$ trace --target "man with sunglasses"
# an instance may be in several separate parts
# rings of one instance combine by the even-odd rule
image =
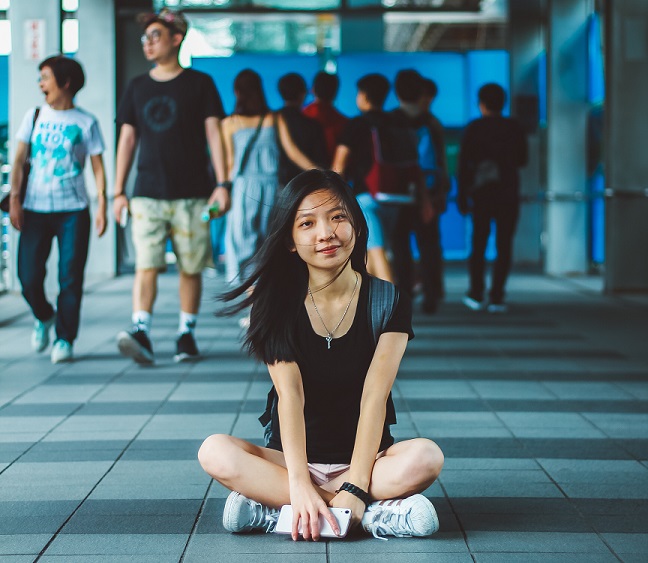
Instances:
[[[133,291],[132,330],[120,332],[117,337],[120,352],[141,364],[152,364],[154,359],[150,335],[153,307],[156,296],[158,273],[166,268],[165,254],[167,239],[171,239],[179,273],[180,320],[174,361],[191,361],[200,357],[193,335],[203,287],[201,273],[211,256],[208,223],[202,220],[202,213],[206,206],[217,207],[221,215],[229,209],[230,199],[226,182],[220,124],[224,113],[220,96],[210,76],[194,70],[181,68],[178,59],[179,50],[187,31],[187,21],[181,13],[164,9],[158,13],[142,14],[138,18],[143,30],[142,45],[145,58],[155,65],[149,72],[133,79],[129,84],[118,108],[117,121],[121,126],[117,150],[114,197],[114,218],[120,223],[128,209],[132,217],[132,232],[136,261],[136,270]],[[138,143],[137,176],[130,202],[125,193],[126,182]],[[209,170],[209,154],[217,179],[215,188]]]

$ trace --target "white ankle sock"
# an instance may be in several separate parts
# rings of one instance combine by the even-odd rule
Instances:
[[[197,315],[180,311],[178,333],[183,334],[187,332],[193,333],[197,322]]]
[[[132,315],[132,322],[134,326],[148,334],[151,329],[152,318],[152,314],[146,311],[135,311]]]

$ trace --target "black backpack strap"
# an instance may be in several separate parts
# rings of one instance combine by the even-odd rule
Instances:
[[[399,300],[399,292],[394,285],[381,279],[369,275],[368,318],[375,346],[377,344],[380,336],[391,318]]]

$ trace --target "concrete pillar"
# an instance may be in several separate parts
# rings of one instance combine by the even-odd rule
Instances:
[[[643,0],[616,0],[606,3],[605,23],[606,30],[606,179],[608,198],[606,204],[606,248],[605,291],[610,292],[633,291],[648,292],[648,160],[646,148],[648,144],[648,112],[646,104],[648,97],[648,4]]]
[[[116,272],[116,243],[115,224],[111,217],[113,172],[115,156],[115,110],[116,106],[115,82],[116,78],[115,63],[115,33],[114,0],[81,0],[77,14],[79,21],[79,51],[76,56],[84,68],[86,76],[86,85],[79,93],[76,101],[78,105],[93,114],[99,121],[105,143],[104,161],[107,175],[109,200],[108,205],[108,230],[102,238],[98,238],[93,230],[86,270],[86,281],[90,282],[114,276]],[[92,210],[96,209],[96,196],[94,180],[89,162],[86,167],[86,180],[92,203]]]
[[[529,146],[529,164],[520,171],[522,204],[518,228],[514,243],[514,255],[516,263],[542,264],[542,252],[541,237],[544,226],[544,204],[538,199],[538,194],[544,191],[542,171],[545,165],[541,148],[543,130],[539,129],[539,70],[545,47],[544,40],[544,2],[540,0],[510,0],[509,7],[508,48],[510,55],[511,114],[518,119],[526,129]]]
[[[43,96],[38,87],[37,81],[39,74],[38,66],[40,62],[40,58],[32,58],[32,51],[35,57],[46,57],[58,53],[60,48],[60,2],[53,0],[23,0],[11,3],[10,12],[12,49],[9,61],[9,161],[13,162],[15,151],[15,134],[25,114],[31,107],[43,105]],[[16,291],[20,289],[17,277],[17,261],[18,233],[11,228],[8,244],[9,258],[7,265],[8,272],[7,281],[9,290]],[[42,31],[37,39],[38,46],[32,45],[31,50],[27,49],[29,30],[25,27],[35,20]],[[56,276],[56,267],[52,272],[52,265],[57,256],[52,256],[47,269]],[[49,279],[56,279],[50,274]]]
[[[584,198],[586,187],[586,135],[589,106],[587,95],[587,20],[592,8],[590,0],[549,0],[547,44],[547,187],[549,200],[546,213],[546,272],[552,274],[585,273],[588,268],[588,220],[587,203]]]
[[[83,65],[86,76],[86,84],[75,100],[76,104],[98,117],[106,145],[104,156],[109,187],[113,177],[114,150],[115,72],[115,44],[113,0],[83,0],[76,15],[79,20],[79,51],[74,56]],[[37,82],[39,60],[30,60],[25,55],[26,23],[30,20],[42,20],[45,29],[44,38],[43,58],[57,54],[60,48],[60,2],[56,0],[22,0],[11,3],[10,15],[12,30],[12,51],[10,59],[9,89],[10,156],[12,160],[15,147],[15,133],[26,111],[31,107],[44,104]],[[109,220],[109,231],[99,240],[93,230],[88,261],[86,269],[86,283],[115,275],[115,239],[113,222]],[[19,290],[16,274],[17,233],[13,229],[10,242],[9,289]],[[58,255],[55,244],[48,265],[47,290],[54,293],[56,287]],[[86,179],[92,201],[91,210],[96,209],[96,194],[89,160],[86,165]]]

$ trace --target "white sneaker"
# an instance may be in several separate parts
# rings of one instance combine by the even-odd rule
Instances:
[[[470,309],[474,311],[478,311],[483,309],[483,302],[477,300],[469,295],[465,295],[462,299],[463,304]]]
[[[53,315],[52,318],[47,321],[43,322],[37,319],[35,320],[31,340],[31,346],[34,351],[39,353],[44,351],[48,347],[50,340],[50,330],[56,321],[56,315]]]
[[[73,357],[72,344],[62,339],[59,339],[54,342],[51,353],[51,362],[54,364],[71,361]]]
[[[233,533],[244,532],[249,532],[255,530],[262,530],[268,533],[273,531],[279,516],[279,510],[267,507],[240,494],[234,491],[228,497],[226,501],[223,516],[223,525],[226,530]]]
[[[508,312],[508,306],[504,303],[490,303],[487,307],[487,312],[493,314],[504,314]]]
[[[362,527],[378,539],[387,539],[381,536],[390,535],[397,537],[427,537],[439,530],[439,521],[433,505],[427,498],[419,493],[404,499],[385,500],[372,503],[367,508],[362,519]]]

